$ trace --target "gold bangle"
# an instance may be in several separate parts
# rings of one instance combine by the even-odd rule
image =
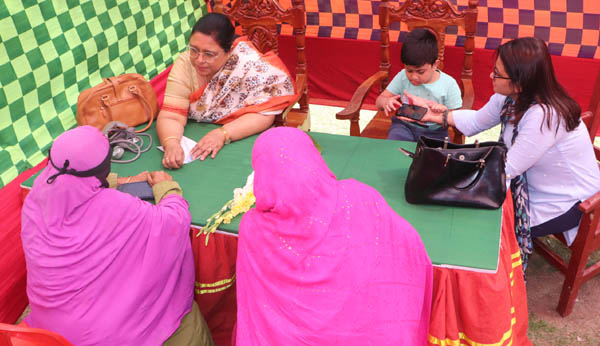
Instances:
[[[231,139],[228,134],[229,133],[225,130],[224,126],[219,127],[219,128],[222,132],[224,136],[225,140],[224,145],[231,143]]]
[[[162,140],[163,145],[166,144],[167,141],[171,139],[178,139],[180,141],[181,139],[177,136],[170,136],[166,137],[166,138]]]
[[[130,176],[129,176],[125,183],[125,184],[129,183],[132,177]]]

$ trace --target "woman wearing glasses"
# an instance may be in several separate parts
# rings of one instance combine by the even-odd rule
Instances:
[[[210,13],[202,17],[193,27],[189,43],[189,50],[179,55],[171,71],[167,82],[163,106],[157,119],[157,132],[165,151],[162,163],[164,167],[174,169],[180,168],[183,164],[184,154],[180,142],[188,118],[200,122],[210,122],[224,125],[204,135],[192,150],[192,156],[202,160],[209,156],[214,158],[220,149],[231,141],[238,140],[265,130],[272,125],[274,118],[293,102],[295,91],[295,85],[283,62],[272,52],[262,54],[245,37],[235,38],[235,30],[229,19],[224,14]]]
[[[582,213],[577,208],[578,204],[600,190],[600,174],[587,129],[580,119],[581,109],[556,80],[550,56],[544,41],[536,38],[520,38],[508,42],[498,47],[494,71],[490,75],[495,93],[484,107],[477,111],[470,110],[448,111],[442,106],[409,96],[413,103],[430,107],[430,111],[422,120],[455,126],[468,137],[497,125],[502,124],[500,139],[508,146],[506,170],[514,202],[516,231],[525,270],[527,255],[532,252],[531,238],[562,232],[570,245],[575,238]]]

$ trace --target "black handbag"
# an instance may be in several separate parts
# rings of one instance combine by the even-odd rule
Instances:
[[[486,142],[470,144],[457,144],[422,136],[418,139],[415,154],[402,150],[413,158],[405,184],[405,194],[407,202],[415,204],[436,204],[456,206],[495,209],[501,207],[506,195],[506,181],[505,170],[506,146],[499,142]]]

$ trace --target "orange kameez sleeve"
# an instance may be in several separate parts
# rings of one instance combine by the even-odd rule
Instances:
[[[187,117],[190,103],[190,95],[194,90],[198,89],[198,82],[195,71],[190,61],[189,52],[186,51],[180,54],[176,60],[169,74],[166,86],[163,104],[161,111],[166,111]]]

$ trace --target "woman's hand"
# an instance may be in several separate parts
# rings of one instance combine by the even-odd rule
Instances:
[[[388,97],[383,106],[383,109],[386,115],[387,116],[394,115],[397,109],[401,106],[401,102],[400,100],[402,96],[402,95],[398,94],[393,96]]]
[[[148,180],[150,176],[148,172],[144,171],[134,176],[125,177],[121,177],[117,178],[117,185],[122,185],[122,184],[139,182],[148,181]]]
[[[418,106],[423,107],[428,109],[428,111],[419,122],[430,122],[441,123],[442,121],[443,112],[447,111],[447,107],[430,100],[410,94],[404,91],[404,95],[408,103]],[[415,122],[415,120],[402,117],[405,120]]]
[[[154,171],[148,174],[148,182],[150,186],[153,186],[161,182],[166,181],[173,181],[172,176],[167,173],[163,171]]]
[[[162,163],[165,168],[170,169],[179,169],[183,165],[184,157],[184,152],[179,140],[173,139],[167,141],[163,146],[165,152],[164,153]]]
[[[200,160],[204,160],[209,155],[214,159],[217,154],[224,145],[226,140],[225,135],[221,130],[217,128],[209,132],[203,137],[202,137],[190,152],[193,159],[200,158]]]

